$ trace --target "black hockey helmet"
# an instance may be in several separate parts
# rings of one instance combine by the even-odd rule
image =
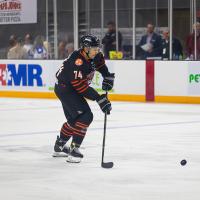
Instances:
[[[80,43],[81,47],[100,47],[100,41],[96,36],[89,34],[87,35],[83,35],[80,39]]]

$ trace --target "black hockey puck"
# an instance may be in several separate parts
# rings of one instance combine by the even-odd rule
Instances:
[[[183,166],[187,164],[187,161],[185,159],[181,161],[180,164]]]

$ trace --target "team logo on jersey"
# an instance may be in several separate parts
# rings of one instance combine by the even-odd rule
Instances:
[[[76,59],[75,63],[78,67],[79,66],[83,64],[83,60],[79,58],[77,59]]]

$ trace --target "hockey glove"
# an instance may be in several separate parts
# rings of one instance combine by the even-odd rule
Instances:
[[[96,100],[100,107],[103,112],[106,113],[107,111],[107,114],[110,114],[110,112],[112,109],[110,101],[108,100],[105,94],[103,94],[99,97],[98,98],[97,100]]]
[[[102,84],[102,89],[106,91],[108,91],[112,89],[113,87],[115,75],[116,74],[112,73],[108,76],[106,77],[104,77]]]

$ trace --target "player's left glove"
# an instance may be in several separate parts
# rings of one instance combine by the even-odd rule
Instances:
[[[102,84],[102,89],[106,91],[108,91],[112,89],[114,84],[115,75],[116,74],[112,73],[108,76],[104,77]]]
[[[110,102],[105,94],[103,94],[99,96],[96,100],[100,107],[103,112],[106,113],[107,111],[107,114],[110,114],[110,112],[112,109],[111,103]]]

